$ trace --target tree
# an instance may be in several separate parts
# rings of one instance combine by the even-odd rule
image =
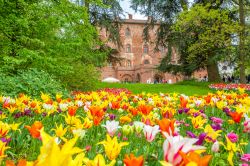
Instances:
[[[185,11],[180,14],[175,25],[175,31],[180,32],[183,36],[188,42],[188,54],[186,58],[190,64],[194,64],[199,68],[205,68],[207,69],[209,81],[219,81],[220,78],[217,65],[217,61],[223,59],[225,55],[229,53],[232,48],[232,35],[238,32],[239,26],[236,22],[234,22],[229,18],[229,14],[227,10],[221,10],[210,8],[210,5],[203,6],[201,5],[196,5],[189,10],[190,11]]]
[[[100,51],[99,48],[103,43],[100,41],[96,27],[92,25],[86,7],[78,5],[67,0],[56,1],[52,0],[45,1],[41,0],[32,0],[28,1],[18,0],[3,0],[0,4],[0,57],[1,66],[0,71],[10,75],[15,75],[20,70],[25,70],[29,68],[33,68],[42,69],[51,74],[55,75],[70,86],[70,84],[81,84],[85,78],[76,79],[74,83],[68,81],[69,77],[79,76],[79,71],[82,71],[82,76],[87,71],[89,72],[95,69],[90,66],[101,66],[107,57],[107,52]],[[90,2],[94,4],[102,6],[103,4],[97,0]]]

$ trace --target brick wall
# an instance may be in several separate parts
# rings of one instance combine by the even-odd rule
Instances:
[[[118,79],[122,81],[137,82],[145,83],[149,82],[154,82],[154,80],[164,80],[169,81],[170,79],[172,83],[177,82],[182,80],[184,78],[181,76],[177,76],[167,73],[161,73],[154,68],[159,64],[162,57],[167,54],[167,50],[165,47],[163,50],[156,52],[154,48],[155,48],[156,33],[158,26],[155,27],[149,31],[149,41],[145,41],[143,38],[143,31],[145,24],[148,20],[133,20],[132,16],[130,16],[129,19],[125,19],[120,30],[120,34],[121,42],[123,47],[119,49],[113,44],[108,42],[108,45],[119,50],[119,55],[124,59],[119,63],[110,65],[101,69],[101,79],[109,77],[113,77]],[[103,28],[100,32],[101,36],[104,41],[108,41],[107,37],[108,35]],[[173,53],[172,62],[175,63],[179,60],[173,48],[174,55]],[[199,78],[200,75],[199,72],[195,72],[195,77]],[[202,76],[206,74],[206,71],[202,71]]]

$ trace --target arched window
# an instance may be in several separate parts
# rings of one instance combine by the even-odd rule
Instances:
[[[127,37],[131,36],[130,29],[128,28],[126,28],[125,33],[126,37]]]
[[[146,43],[143,47],[143,53],[148,54],[148,45]]]
[[[144,64],[150,64],[150,61],[146,59],[145,61],[144,59]]]
[[[131,53],[131,46],[132,45],[128,44],[126,46],[126,53]]]

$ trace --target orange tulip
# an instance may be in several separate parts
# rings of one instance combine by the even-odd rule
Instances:
[[[147,105],[139,105],[137,109],[139,109],[137,110],[145,115],[147,115],[153,110],[153,106]]]
[[[180,96],[180,102],[181,108],[186,108],[186,106],[188,102],[189,101],[182,96]]]
[[[14,161],[10,160],[6,160],[5,162],[6,166],[15,166],[15,165]]]
[[[179,153],[183,159],[182,164],[181,162],[181,166],[184,166],[190,164],[191,166],[191,163],[194,163],[198,166],[208,166],[210,161],[212,157],[212,155],[207,155],[203,157],[200,157],[200,155],[198,153],[194,152],[193,151],[187,154],[183,153],[185,152],[179,151]]]
[[[111,108],[114,110],[118,110],[120,107],[120,103],[118,102],[111,102]]]
[[[25,126],[25,128],[27,128],[29,130],[30,134],[33,138],[40,138],[40,130],[41,130],[43,126],[41,122],[39,121],[35,121],[33,125],[32,123],[32,126]]]
[[[21,159],[20,161],[19,159],[17,166],[26,166],[27,165],[27,161],[25,159]]]
[[[207,104],[209,104],[211,102],[211,98],[213,98],[209,95],[205,97],[204,98]]]
[[[37,105],[37,103],[33,101],[33,102],[30,103],[30,107],[33,108],[35,108]]]
[[[128,166],[143,166],[143,161],[144,163],[143,156],[136,157],[132,154],[128,155],[130,156],[126,155],[125,154],[125,159],[123,160],[125,165]]]
[[[76,106],[72,106],[68,107],[68,112],[70,116],[75,116],[76,112],[78,107]]]
[[[174,123],[175,125],[175,120],[172,120],[164,118],[163,119],[158,121],[158,123],[160,127],[161,132],[166,132],[170,135],[173,135],[174,133],[175,128]]]
[[[95,126],[99,125],[104,116],[105,113],[104,112],[102,108],[98,106],[90,106],[89,109],[91,114],[93,118],[94,124]]]
[[[243,113],[242,111],[241,113],[235,112],[230,112],[229,114],[234,121],[236,123],[240,123]]]
[[[130,113],[134,116],[136,116],[138,113],[137,109],[136,109],[132,107],[132,108],[129,109]]]

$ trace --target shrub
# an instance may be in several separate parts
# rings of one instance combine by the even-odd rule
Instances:
[[[69,94],[67,90],[64,87],[61,82],[56,79],[51,75],[47,73],[44,71],[40,71],[36,69],[32,69],[19,71],[17,75],[11,76],[6,75],[2,73],[0,73],[0,93],[3,95],[13,96],[19,93],[22,93],[30,95],[36,97],[40,96],[41,92],[46,93],[53,95],[57,93],[61,93],[65,95]]]
[[[93,90],[96,86],[97,81],[98,83],[99,74],[98,70],[92,65],[84,65],[81,63],[76,63],[74,67],[70,73],[62,77],[61,78],[62,82],[66,84],[69,89],[74,91],[77,90],[84,91]]]

